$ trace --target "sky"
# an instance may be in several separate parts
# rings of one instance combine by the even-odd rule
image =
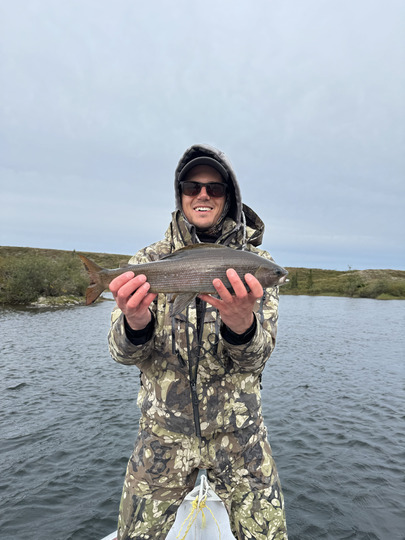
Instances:
[[[401,0],[210,0],[142,1],[134,0],[0,0],[0,245],[130,254],[163,237],[174,209],[173,173],[183,152],[194,143],[208,143],[224,151],[234,167],[244,202],[256,211],[267,225],[263,245],[282,266],[338,269],[392,268],[405,270],[405,2]]]

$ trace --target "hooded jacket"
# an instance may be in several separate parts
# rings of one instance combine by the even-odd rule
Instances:
[[[122,312],[117,307],[113,312],[109,340],[110,353],[117,362],[129,365],[135,365],[141,370],[141,386],[138,398],[138,404],[145,419],[169,431],[209,438],[219,431],[231,432],[262,421],[260,387],[261,375],[267,360],[274,348],[277,328],[278,287],[265,289],[263,297],[257,304],[255,312],[255,324],[247,342],[232,338],[232,332],[221,323],[219,314],[214,307],[199,300],[190,305],[179,315],[172,317],[170,297],[160,293],[151,306],[154,324],[152,336],[145,343],[135,345],[128,337]],[[183,167],[192,159],[201,155],[207,155],[219,161],[228,173],[227,181],[230,188],[231,206],[216,242],[238,249],[250,250],[264,257],[271,259],[268,253],[257,248],[262,240],[264,225],[260,218],[248,207],[242,203],[239,186],[231,165],[223,153],[208,145],[194,145],[185,152],[176,169],[175,176],[176,211],[172,215],[172,219],[163,239],[141,250],[129,260],[131,264],[151,262],[180,248],[199,241],[195,227],[188,223],[181,210],[181,201],[179,187],[179,176]]]

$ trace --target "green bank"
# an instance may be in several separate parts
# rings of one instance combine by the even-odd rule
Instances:
[[[84,295],[89,282],[86,272],[76,252],[72,251],[0,246],[0,303],[10,305],[27,305],[31,304],[52,305],[60,305],[84,303]],[[280,288],[281,295],[313,295],[342,296],[360,298],[391,299],[405,299],[405,271],[385,269],[377,270],[353,270],[341,271],[305,268],[287,268],[289,272],[289,282]],[[101,266],[109,268],[115,268],[128,261],[129,255],[82,252]]]

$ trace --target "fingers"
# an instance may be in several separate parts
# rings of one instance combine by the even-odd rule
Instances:
[[[229,281],[237,297],[242,298],[246,297],[248,294],[246,287],[237,273],[234,269],[228,269],[226,272]]]
[[[258,299],[262,298],[264,293],[262,285],[260,283],[252,274],[249,273],[245,275],[245,280],[250,289],[250,293],[256,298],[254,299]]]
[[[245,274],[244,279],[250,290],[249,293],[245,284],[234,269],[228,269],[226,273],[230,284],[231,285],[236,297],[241,299],[249,297],[256,299],[263,297],[263,289],[259,281],[250,273]],[[212,281],[214,286],[223,301],[228,302],[232,300],[233,296],[229,290],[225,286],[219,278]]]
[[[136,293],[136,298],[139,302],[147,293],[150,287],[149,283],[146,282],[146,276],[142,275],[134,276],[134,272],[126,272],[112,281],[109,287],[119,306],[126,304]]]
[[[220,279],[217,278],[213,280],[213,284],[218,294],[222,300],[226,302],[230,302],[232,299],[232,293],[231,293]]]
[[[109,287],[116,301],[117,305],[126,316],[128,320],[133,322],[133,327],[143,324],[146,319],[151,319],[148,310],[149,306],[157,295],[149,292],[150,286],[145,275],[141,274],[136,277],[133,272],[126,272],[116,278],[111,282]]]
[[[222,305],[222,301],[221,300],[206,294],[202,294],[198,297],[202,300],[209,303],[214,307],[219,310]]]
[[[110,291],[112,292],[114,296],[122,286],[126,284],[130,279],[134,278],[134,273],[129,271],[120,275],[111,281],[110,285],[109,286]]]
[[[241,334],[251,327],[254,318],[253,309],[257,299],[261,298],[263,294],[263,288],[256,278],[251,273],[244,276],[246,283],[245,284],[234,269],[228,269],[226,273],[229,282],[235,294],[228,290],[224,283],[219,279],[214,279],[213,284],[220,298],[215,298],[209,295],[200,295],[200,298],[208,302],[219,310],[221,318],[225,325],[235,332]],[[250,290],[247,289],[246,284]]]
[[[244,278],[246,283],[246,286],[245,284],[234,269],[228,269],[226,273],[230,284],[235,294],[232,293],[224,284],[221,280],[217,278],[213,280],[213,284],[220,298],[219,300],[209,295],[199,295],[201,299],[210,303],[215,307],[219,309],[221,300],[228,304],[232,302],[236,299],[244,299],[255,302],[255,301],[263,296],[263,288],[258,280],[250,273],[245,274]],[[247,284],[249,291],[249,293],[246,287]]]
[[[150,288],[150,284],[146,280],[146,276],[140,275],[129,280],[120,287],[116,294],[117,298],[116,297],[117,301],[129,302],[134,296],[139,299],[143,298],[146,294]]]

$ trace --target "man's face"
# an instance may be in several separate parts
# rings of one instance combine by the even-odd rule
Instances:
[[[210,197],[207,192],[204,186],[196,196],[188,196],[182,193],[182,205],[183,211],[188,221],[199,229],[208,229],[217,223],[221,215],[225,205],[226,199],[226,195],[219,197]],[[221,174],[213,168],[205,165],[200,165],[193,168],[187,176],[187,181],[197,182],[204,184],[212,182],[219,183],[224,183]]]

